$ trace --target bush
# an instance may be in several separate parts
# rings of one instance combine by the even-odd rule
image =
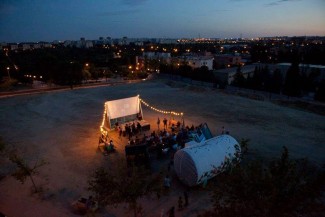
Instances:
[[[278,216],[321,216],[325,211],[325,207],[321,200],[323,195],[325,179],[325,175],[324,170],[311,165],[306,159],[290,160],[288,150],[284,147],[281,157],[272,161],[268,164],[261,161],[253,160],[244,165],[238,164],[229,171],[219,175],[213,191],[214,210],[206,212],[203,216],[244,216],[242,217],[259,216],[269,217]]]

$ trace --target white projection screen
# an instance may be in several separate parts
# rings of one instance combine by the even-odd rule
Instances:
[[[139,103],[140,103],[139,98],[139,96],[135,96],[135,97],[126,98],[117,100],[109,101],[106,102],[107,116],[109,119],[113,119],[127,116],[137,114],[140,112],[140,108]]]

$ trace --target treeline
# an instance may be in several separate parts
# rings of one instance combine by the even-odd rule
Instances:
[[[256,66],[252,76],[250,74],[245,78],[239,66],[235,75],[232,85],[243,88],[265,91],[278,94],[284,94],[288,96],[297,97],[301,97],[311,92],[316,94],[314,96],[315,100],[325,101],[325,80],[319,80],[320,73],[320,69],[313,69],[309,72],[300,70],[298,62],[294,62],[290,67],[284,77],[279,69],[274,70],[276,71],[271,72],[267,65],[260,67]]]
[[[210,82],[215,83],[216,81],[213,71],[209,70],[208,69],[206,66],[203,66],[199,68],[192,69],[189,65],[183,64],[179,66],[175,66],[171,64],[161,64],[160,67],[160,72],[163,73],[173,75],[177,75],[195,80],[200,81]]]
[[[63,48],[65,47],[53,49],[51,48],[45,49],[29,50],[21,52],[11,52],[8,57],[5,53],[1,53],[1,58],[0,65],[1,69],[0,80],[7,75],[6,67],[10,66],[10,78],[26,84],[33,82],[33,79],[41,80],[47,83],[54,83],[60,85],[69,85],[80,84],[82,81],[90,79],[96,79],[104,77],[108,78],[114,76],[118,76],[130,78],[134,78],[138,76],[145,77],[144,73],[133,74],[125,66],[134,62],[134,57],[136,54],[133,49],[124,49],[125,51],[121,58],[114,58],[115,49],[102,49],[96,48],[92,49],[70,48]],[[117,52],[123,48],[119,48]]]

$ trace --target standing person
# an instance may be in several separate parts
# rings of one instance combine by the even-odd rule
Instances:
[[[164,129],[167,129],[167,119],[165,118],[163,119]]]
[[[171,185],[171,181],[168,175],[164,178],[164,185],[165,189],[169,189]]]
[[[140,122],[137,122],[137,127],[136,125],[137,131],[138,133],[142,132],[142,130]]]
[[[180,211],[183,207],[183,203],[182,196],[180,196],[178,200],[178,207]]]
[[[122,134],[122,130],[121,126],[118,127],[119,133],[119,139],[121,139]]]
[[[93,205],[94,201],[93,203],[93,199],[92,196],[88,196],[90,197],[87,199],[85,206],[86,205],[87,210],[91,209]]]
[[[110,144],[109,147],[110,151],[113,151],[115,147],[114,146],[113,140],[110,140]]]
[[[157,120],[158,130],[160,130],[160,121],[159,116]]]
[[[133,135],[133,130],[131,124],[129,127],[129,140],[131,140]]]
[[[126,137],[127,136],[129,136],[130,130],[129,126],[128,125],[127,123],[125,126]]]
[[[175,217],[175,207],[174,206],[172,207],[171,208],[168,213],[168,217]]]
[[[223,125],[222,128],[221,134],[225,134],[225,127]]]
[[[187,207],[188,205],[188,195],[187,191],[184,191],[184,198],[185,202],[184,206]]]

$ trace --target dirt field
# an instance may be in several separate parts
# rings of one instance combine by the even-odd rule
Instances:
[[[97,150],[99,129],[102,119],[104,101],[134,96],[138,94],[151,105],[164,110],[172,110],[185,113],[185,125],[198,124],[206,122],[214,135],[219,134],[223,125],[237,141],[243,138],[251,139],[250,148],[253,152],[258,153],[265,157],[271,158],[280,154],[283,146],[287,146],[292,157],[307,157],[315,163],[321,164],[325,162],[325,117],[315,114],[280,106],[266,101],[257,101],[237,96],[227,95],[215,90],[192,87],[170,83],[159,80],[154,80],[141,83],[73,90],[26,96],[17,96],[0,100],[0,135],[4,138],[5,142],[18,149],[24,155],[26,160],[33,163],[38,159],[43,159],[50,163],[42,168],[36,182],[44,187],[43,196],[31,195],[30,183],[28,179],[24,186],[8,175],[0,181],[0,211],[10,216],[21,217],[58,217],[73,216],[70,204],[81,195],[88,195],[86,189],[88,176],[94,169],[100,166],[110,166],[118,156],[104,156]],[[172,205],[176,206],[178,196],[182,194],[184,188],[174,176],[170,193],[159,200],[155,198],[144,198],[141,202],[145,209],[146,216],[160,216],[168,210]],[[192,190],[190,194],[190,206],[184,210],[176,212],[176,216],[196,216],[196,213],[209,207],[209,198],[204,190]],[[129,216],[124,212],[126,206],[122,205],[117,208],[109,207],[96,216]],[[151,123],[152,129],[156,128],[156,119],[165,117],[143,106],[144,118]],[[124,138],[120,141],[113,132],[111,133],[121,155],[126,142]],[[6,175],[11,169],[5,160],[0,160],[1,170],[2,175]],[[159,165],[157,161],[153,159],[153,165]]]

